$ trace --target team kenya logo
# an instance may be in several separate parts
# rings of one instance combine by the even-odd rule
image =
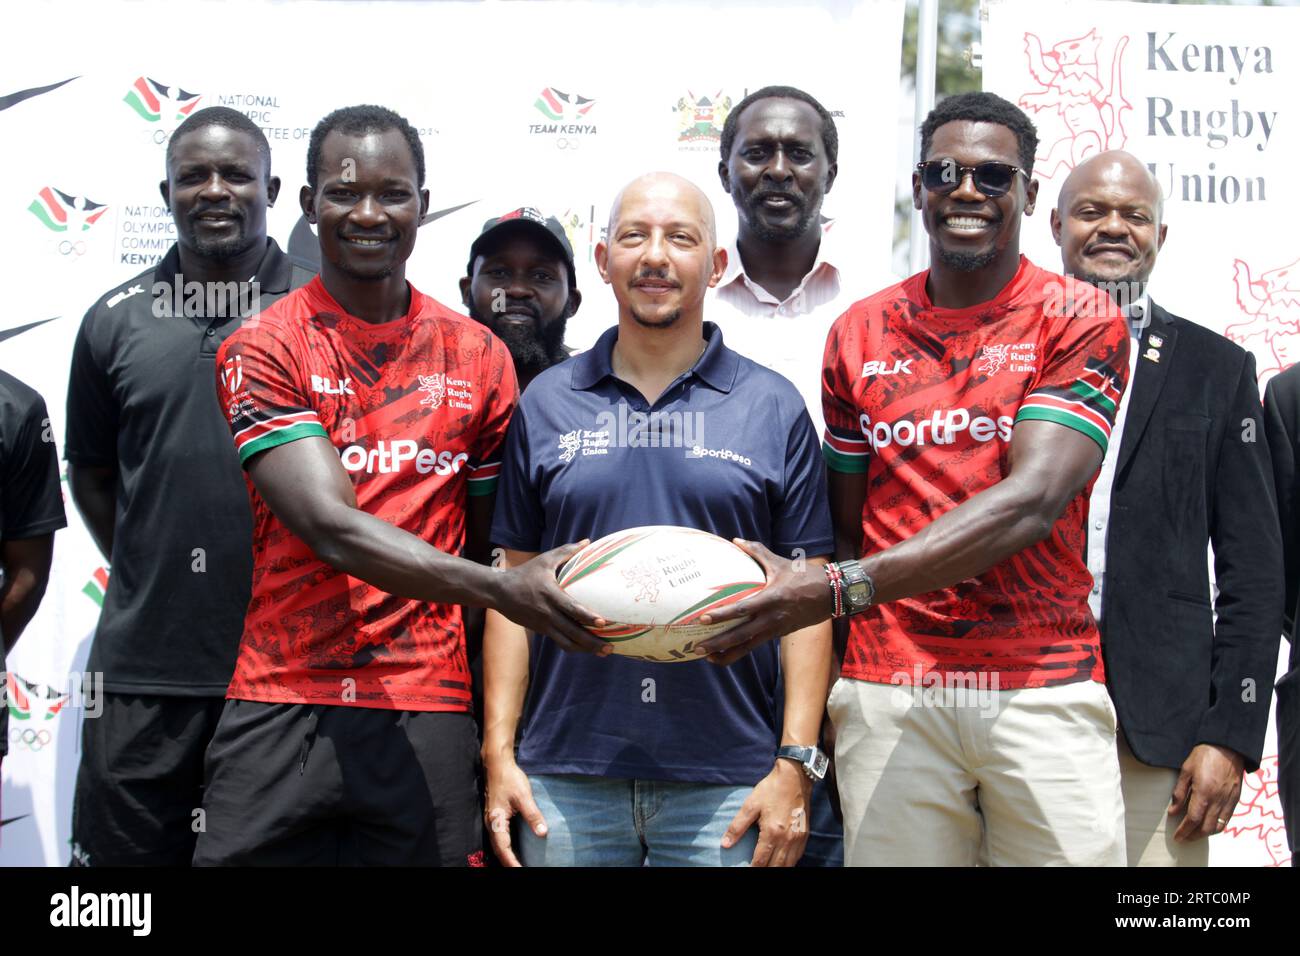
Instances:
[[[576,94],[565,93],[552,87],[546,87],[539,95],[533,106],[550,122],[529,124],[530,135],[544,135],[557,134],[553,144],[560,149],[577,149],[581,145],[582,137],[598,133],[596,125],[585,121],[590,119],[589,114],[597,102],[593,99]]]
[[[1042,178],[1052,178],[1061,167],[1068,171],[1091,156],[1107,150],[1121,149],[1127,141],[1123,115],[1134,108],[1124,97],[1122,79],[1122,59],[1128,43],[1128,36],[1119,37],[1108,59],[1099,56],[1103,39],[1094,28],[1084,35],[1062,40],[1044,52],[1041,39],[1033,33],[1024,34],[1028,71],[1040,87],[1019,97],[1018,104],[1033,113],[1040,137],[1040,151],[1035,158],[1035,173]]]
[[[973,416],[968,409],[959,408],[946,411],[936,409],[930,418],[916,422],[905,420],[894,423],[878,422],[873,424],[867,414],[861,414],[859,420],[860,430],[875,452],[895,444],[901,447],[932,445],[947,445],[955,443],[960,434],[967,433],[977,442],[986,442],[995,438],[1007,443],[1011,440],[1014,421],[1012,417],[1003,414],[995,419],[981,415]]]
[[[186,119],[197,107],[202,94],[190,93],[178,87],[174,89],[148,77],[140,76],[135,81],[123,101],[129,106],[142,118],[151,123],[158,123],[163,119],[164,103],[168,105],[168,110],[175,106],[174,120],[179,121]]]

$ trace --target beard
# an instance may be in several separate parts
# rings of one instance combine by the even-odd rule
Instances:
[[[534,375],[564,360],[566,356],[563,343],[567,324],[567,316],[562,315],[545,324],[535,315],[532,322],[525,324],[501,322],[495,316],[486,319],[472,302],[467,310],[471,318],[490,329],[506,346],[510,353],[518,375]]]
[[[249,250],[257,241],[248,235],[246,220],[241,218],[237,220],[238,228],[235,235],[221,238],[202,237],[191,231],[191,235],[194,251],[200,258],[223,261],[238,257]]]
[[[997,248],[991,248],[986,251],[977,253],[958,252],[940,248],[940,259],[946,266],[957,271],[966,272],[974,272],[985,268],[997,258],[998,252]]]
[[[639,325],[646,328],[666,329],[671,327],[682,317],[682,311],[678,309],[672,312],[662,320],[656,321],[649,320],[639,313],[634,309],[629,309],[632,318]]]
[[[768,192],[756,193],[746,198],[745,203],[748,224],[757,238],[764,242],[778,243],[792,241],[806,235],[817,219],[821,209],[812,207],[804,201],[787,193]],[[760,197],[777,194],[786,196],[799,211],[799,216],[795,223],[790,225],[772,225],[765,221],[764,214],[767,210]]]

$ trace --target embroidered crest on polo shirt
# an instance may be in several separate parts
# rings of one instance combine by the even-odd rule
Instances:
[[[568,464],[577,456],[607,455],[611,446],[610,434],[604,430],[589,430],[579,428],[560,435],[558,440],[559,460]]]

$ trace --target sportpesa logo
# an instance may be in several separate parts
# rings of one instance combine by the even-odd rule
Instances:
[[[875,451],[892,445],[903,446],[945,445],[954,443],[962,432],[967,432],[977,442],[985,442],[996,438],[1007,442],[1011,440],[1014,419],[1003,414],[995,419],[985,416],[972,416],[968,409],[959,408],[946,411],[936,410],[931,417],[917,422],[906,420],[893,423],[880,422],[872,423],[868,415],[862,414],[859,420],[860,430]]]
[[[405,464],[413,462],[416,473],[422,475],[433,474],[441,476],[457,474],[468,459],[468,455],[419,447],[415,440],[400,439],[389,442],[379,441],[374,448],[368,449],[358,445],[349,446],[340,452],[341,462],[349,472],[364,471],[368,473],[390,474],[400,471]]]

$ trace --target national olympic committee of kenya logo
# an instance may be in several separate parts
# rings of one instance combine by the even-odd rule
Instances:
[[[143,120],[151,124],[140,132],[157,146],[166,145],[176,127],[198,108],[203,94],[190,92],[181,87],[165,84],[155,79],[141,75],[130,85],[122,101]]]
[[[51,186],[41,188],[27,209],[48,231],[62,235],[55,247],[60,255],[79,257],[87,252],[87,242],[82,236],[92,228],[108,210],[108,206],[85,197],[77,196]]]

